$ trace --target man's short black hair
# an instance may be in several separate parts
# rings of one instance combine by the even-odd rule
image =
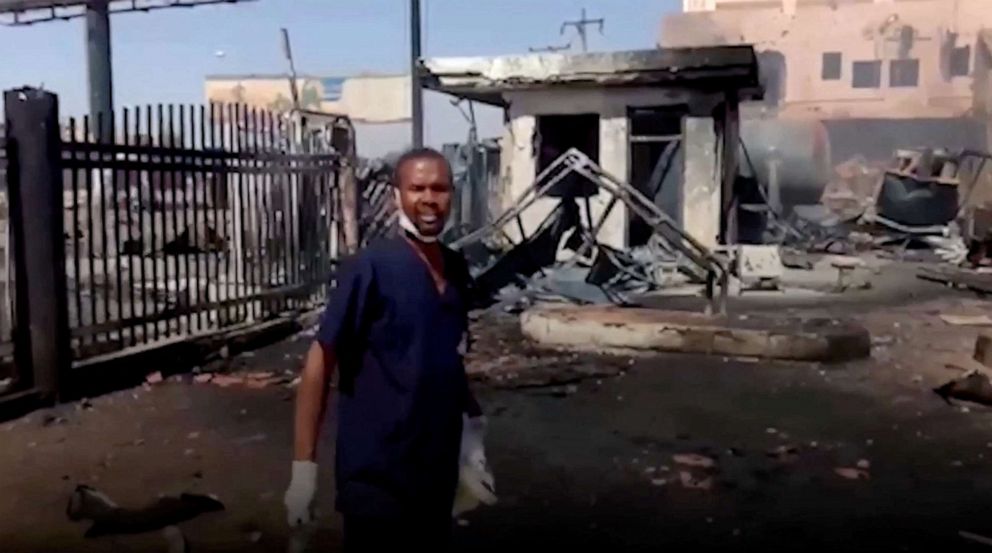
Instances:
[[[392,176],[392,183],[394,187],[399,187],[401,170],[403,166],[410,162],[425,159],[434,159],[443,162],[448,171],[449,179],[453,180],[453,175],[451,166],[446,157],[440,152],[435,149],[427,147],[422,147],[409,150],[400,156],[395,163]]]

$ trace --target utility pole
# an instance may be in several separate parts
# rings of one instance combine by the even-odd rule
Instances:
[[[586,27],[594,25],[598,26],[598,31],[602,33],[605,21],[603,18],[589,19],[587,17],[585,7],[581,11],[581,18],[578,20],[564,22],[561,27],[560,34],[564,35],[567,29],[571,27],[575,29],[580,39],[582,49],[583,53],[588,51],[588,44]]]
[[[110,142],[112,138],[113,88],[109,6],[109,0],[93,0],[87,4],[85,13],[86,25],[87,63],[89,87],[89,110],[91,121],[91,128],[99,141]]]
[[[410,0],[410,36],[411,40],[410,55],[411,92],[411,102],[412,144],[414,148],[423,147],[424,141],[422,88],[420,67],[421,49],[421,35],[420,0]]]

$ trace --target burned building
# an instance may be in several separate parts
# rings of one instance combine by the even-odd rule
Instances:
[[[739,103],[760,98],[757,61],[751,46],[651,50],[577,55],[550,54],[478,58],[449,58],[428,60],[425,64],[429,88],[506,109],[506,128],[501,143],[501,188],[495,212],[508,209],[559,156],[572,148],[583,153],[614,177],[632,184],[707,248],[733,240],[733,225],[729,223],[738,158]],[[588,221],[600,216],[612,206],[611,198],[576,175],[558,183],[522,217],[516,236],[531,234],[557,205],[556,197],[575,197]],[[604,221],[597,238],[616,249],[644,244],[653,231],[621,204]]]
[[[775,164],[787,192],[812,192],[794,203],[815,203],[815,193],[833,176],[830,168],[859,156],[870,162],[888,162],[895,150],[908,148],[989,149],[987,77],[991,61],[988,28],[992,27],[992,10],[986,0],[833,0],[685,0],[682,12],[668,15],[662,21],[657,45],[664,48],[741,44],[753,44],[758,56],[766,92],[764,101],[742,106],[742,133],[762,179],[769,180],[769,164]]]

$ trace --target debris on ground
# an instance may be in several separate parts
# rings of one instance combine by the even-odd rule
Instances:
[[[260,389],[275,385],[281,384],[292,383],[295,379],[290,375],[285,374],[279,375],[270,371],[255,371],[257,372],[235,373],[230,374],[206,373],[196,375],[193,379],[194,383],[203,384],[210,383],[218,386],[224,388],[232,386],[243,386],[252,389]]]
[[[786,463],[790,463],[798,460],[800,449],[797,445],[781,445],[766,452],[766,456],[775,460]]]
[[[835,177],[825,188],[818,205],[795,205],[787,225],[796,232],[785,233],[780,243],[792,251],[858,255],[871,251],[888,258],[941,262],[944,268],[979,267],[992,264],[992,211],[987,206],[989,192],[980,190],[992,156],[986,152],[924,148],[896,150],[887,166],[874,167],[861,157],[849,160],[835,167]],[[838,268],[841,273],[850,272],[852,268]],[[793,258],[783,262],[796,267]],[[921,273],[921,278],[932,278]],[[851,288],[838,285],[843,290]]]
[[[992,334],[982,334],[977,337],[973,356],[974,360],[982,364],[987,367],[992,368]]]
[[[157,384],[162,383],[164,379],[162,373],[157,371],[147,375],[145,379],[146,383],[151,384]]]
[[[990,382],[989,376],[978,371],[971,371],[964,376],[946,383],[934,389],[935,393],[950,404],[950,400],[954,399],[987,405],[992,405],[992,382]]]
[[[556,353],[547,351],[528,341],[522,333],[518,318],[497,311],[484,313],[472,323],[472,334],[485,335],[487,339],[474,342],[465,357],[466,371],[471,380],[498,389],[509,389],[525,391],[543,388],[560,388],[563,392],[567,386],[579,384],[583,381],[617,377],[630,368],[626,359],[614,356],[582,356],[572,353]]]
[[[142,508],[134,509],[120,507],[107,496],[90,486],[79,485],[71,495],[66,511],[70,521],[89,521],[93,523],[86,532],[84,537],[91,538],[108,535],[122,535],[137,534],[161,530],[210,512],[223,511],[225,507],[216,497],[185,493],[178,496],[164,496]]]
[[[959,205],[958,191],[961,183],[959,176],[964,156],[941,149],[920,148],[896,150],[892,165],[885,171],[874,207],[879,215],[900,224],[912,227],[922,227],[946,225],[956,217]]]
[[[967,315],[945,314],[941,314],[940,319],[948,324],[956,326],[992,326],[992,319],[987,315]]]
[[[49,413],[44,415],[42,419],[42,426],[45,427],[67,423],[67,419],[61,416],[57,416]]]
[[[240,445],[245,445],[253,443],[261,442],[267,440],[267,434],[263,433],[259,433],[247,437],[241,438],[235,441],[235,444]]]
[[[845,467],[834,468],[834,473],[843,478],[850,480],[870,480],[870,473],[866,470],[858,468]]]
[[[707,456],[696,454],[676,454],[672,456],[674,463],[685,466],[701,468],[711,468],[717,465],[716,464],[715,460]]]
[[[679,471],[679,479],[682,486],[687,489],[709,490],[712,489],[713,483],[713,478],[709,476],[698,478],[688,471]]]

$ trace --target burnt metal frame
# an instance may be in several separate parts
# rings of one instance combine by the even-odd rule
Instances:
[[[522,213],[550,190],[571,171],[580,174],[611,194],[614,200],[621,201],[632,211],[646,222],[673,252],[681,253],[694,267],[706,282],[707,312],[726,313],[726,302],[729,286],[729,271],[722,261],[712,252],[683,230],[665,213],[633,186],[610,175],[584,153],[572,147],[544,169],[524,192],[519,195],[513,206],[490,224],[454,242],[451,246],[456,249],[477,241],[494,232],[505,233],[502,227],[514,220],[522,229]],[[589,240],[595,238],[616,203],[612,201],[592,228],[583,246],[575,256],[580,256],[594,246]],[[714,286],[720,286],[719,294],[714,294]],[[544,182],[553,173],[553,178]]]

